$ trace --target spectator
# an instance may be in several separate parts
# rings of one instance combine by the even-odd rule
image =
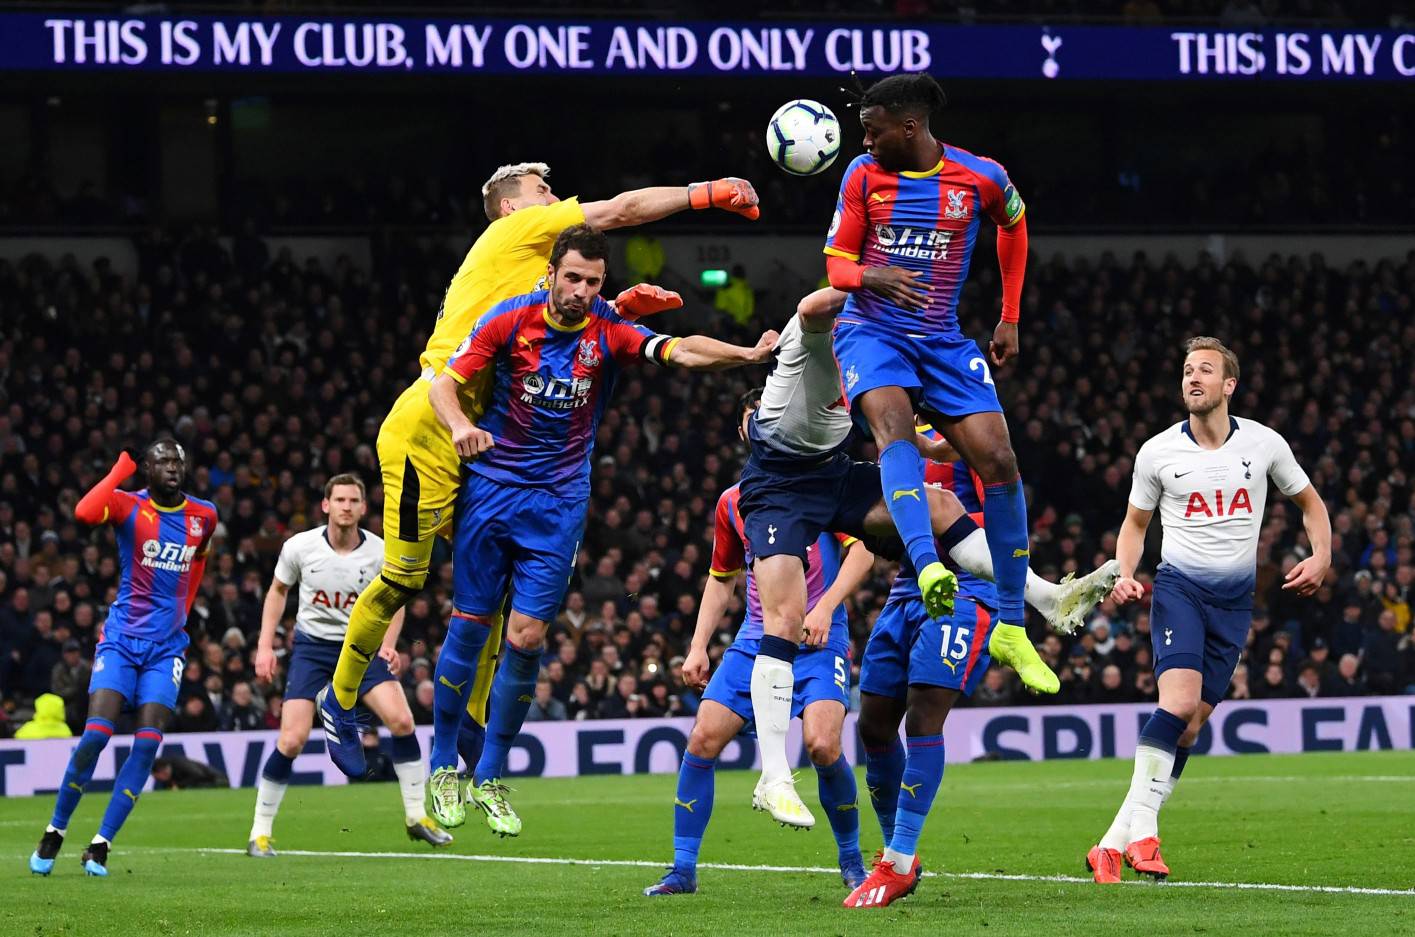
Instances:
[[[64,702],[57,694],[43,693],[35,699],[35,710],[33,719],[20,726],[13,737],[23,740],[32,739],[69,738],[74,734],[65,721]]]
[[[1339,659],[1336,675],[1324,687],[1323,696],[1359,696],[1366,695],[1367,689],[1365,682],[1359,674],[1361,660],[1354,654],[1345,654]]]
[[[65,710],[65,721],[74,732],[80,732],[87,713],[89,681],[92,675],[92,666],[82,657],[82,648],[78,641],[70,639],[63,644],[61,660],[51,670],[50,683],[51,692],[63,699]]]
[[[220,731],[251,731],[264,727],[264,716],[255,703],[250,684],[242,680],[233,686],[229,702],[224,705],[219,716]]]
[[[526,721],[563,721],[569,717],[565,705],[552,695],[550,681],[542,677],[535,685],[534,697],[527,712]]]
[[[1303,662],[1299,668],[1294,690],[1294,696],[1310,698],[1317,698],[1321,692],[1321,679],[1319,666],[1310,659]]]
[[[410,695],[409,703],[415,724],[422,725],[430,725],[433,721],[434,692],[435,688],[430,679],[423,679],[416,686],[414,692]]]
[[[152,775],[155,788],[172,790],[208,788],[230,788],[230,782],[227,775],[207,765],[179,755],[164,755],[153,761]]]
[[[179,733],[196,732],[210,732],[218,730],[218,721],[208,697],[203,694],[197,694],[182,701],[174,725],[174,730]]]

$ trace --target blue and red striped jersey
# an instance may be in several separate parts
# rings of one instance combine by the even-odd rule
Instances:
[[[928,460],[925,465],[925,483],[951,491],[960,501],[964,509],[979,527],[983,526],[984,486],[980,478],[964,461],[940,462]],[[981,579],[961,569],[950,557],[945,556],[941,559],[957,576],[960,595],[972,598],[984,606],[995,609],[999,606],[994,582]],[[914,571],[906,558],[902,563],[889,598],[920,597]],[[935,440],[943,438],[937,429],[925,426],[918,429],[922,435]]]
[[[553,488],[568,497],[588,497],[590,482],[590,460],[598,427],[619,374],[625,366],[650,357],[650,344],[672,340],[617,315],[607,302],[597,297],[584,321],[570,329],[556,323],[548,313],[549,291],[544,290],[501,301],[485,313],[444,368],[461,383],[488,367],[494,368],[487,402],[478,426],[494,436],[494,447],[469,464],[470,470],[493,480],[518,486]]]
[[[753,557],[739,508],[740,488],[736,483],[720,495],[715,512],[713,545],[710,573],[714,578],[730,579],[745,570],[747,578],[746,613],[737,635],[738,639],[759,639],[764,635],[762,607],[752,567]],[[807,549],[806,573],[806,612],[814,608],[836,579],[844,553],[856,539],[843,534],[822,533]],[[828,645],[838,647],[849,642],[847,613],[842,603],[833,611]]]
[[[923,310],[906,310],[863,288],[849,294],[840,321],[868,322],[907,332],[933,334],[958,330],[956,311],[983,214],[1003,229],[1018,223],[1026,208],[1003,167],[995,161],[946,144],[937,166],[926,172],[887,172],[868,153],[855,159],[846,170],[824,249],[827,254],[862,262],[865,266],[895,266],[922,273],[929,300]]]
[[[161,507],[152,501],[147,488],[134,493],[115,491],[109,496],[102,522],[114,524],[119,554],[120,582],[115,603],[110,607],[104,626],[105,637],[118,635],[162,642],[182,631],[201,580],[205,559],[218,524],[217,510],[212,503],[186,494],[179,507]]]

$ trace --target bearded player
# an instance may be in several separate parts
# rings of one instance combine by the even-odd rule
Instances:
[[[1119,604],[1143,598],[1144,588],[1135,578],[1149,524],[1157,507],[1162,519],[1161,562],[1152,581],[1151,628],[1159,704],[1140,732],[1130,789],[1108,831],[1085,860],[1097,883],[1119,883],[1123,862],[1139,874],[1162,880],[1170,874],[1159,848],[1158,813],[1179,780],[1199,731],[1225,696],[1251,627],[1257,546],[1270,482],[1299,506],[1312,553],[1288,571],[1283,589],[1307,597],[1317,592],[1331,564],[1331,527],[1325,504],[1282,437],[1261,423],[1230,415],[1229,405],[1239,379],[1239,358],[1215,338],[1200,336],[1187,342],[1180,389],[1189,417],[1149,439],[1137,453],[1128,509],[1115,547],[1122,575],[1112,595]]]
[[[381,574],[362,591],[353,611],[331,687],[318,701],[331,759],[350,777],[361,777],[366,767],[352,711],[366,670],[381,644],[393,614],[424,587],[435,536],[450,525],[460,481],[460,464],[447,428],[437,419],[428,401],[428,387],[479,317],[500,300],[529,292],[544,275],[552,246],[560,232],[578,223],[609,230],[649,223],[689,209],[719,208],[752,219],[758,218],[757,195],[748,181],[730,178],[678,187],[654,187],[625,192],[606,201],[581,203],[577,198],[559,199],[548,184],[549,167],[543,163],[519,163],[500,167],[482,188],[484,210],[491,223],[473,245],[447,289],[431,339],[421,357],[422,376],[399,397],[381,427],[376,445],[383,478],[385,551]],[[483,666],[469,703],[477,722],[486,725],[485,702],[493,667]],[[474,416],[478,416],[487,391],[483,384],[463,393]],[[484,663],[495,655],[501,627],[484,649]]]

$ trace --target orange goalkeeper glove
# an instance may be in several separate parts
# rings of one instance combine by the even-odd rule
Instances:
[[[758,196],[750,182],[742,178],[728,177],[711,181],[688,184],[688,193],[691,207],[696,210],[716,208],[736,213],[755,221],[760,215]]]
[[[641,317],[683,307],[683,300],[679,294],[651,284],[642,283],[621,292],[614,301],[615,310],[618,315],[630,321],[636,321]]]

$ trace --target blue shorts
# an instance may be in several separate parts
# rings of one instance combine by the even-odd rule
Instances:
[[[557,615],[572,574],[588,507],[588,498],[566,498],[551,489],[506,485],[469,472],[458,497],[453,541],[454,561],[454,608],[469,615],[490,615],[501,611],[509,588],[512,609],[534,619],[549,622]]]
[[[1245,645],[1252,620],[1252,608],[1227,608],[1214,604],[1203,589],[1187,577],[1163,564],[1155,575],[1151,608],[1151,638],[1155,661],[1154,671],[1157,679],[1165,670],[1176,668],[1198,671],[1202,676],[1202,701],[1216,707],[1225,697]]]
[[[986,358],[974,341],[957,332],[926,335],[913,335],[881,328],[877,325],[837,320],[832,345],[839,365],[847,401],[853,406],[855,399],[867,391],[881,387],[896,386],[915,392],[916,404],[929,411],[947,417],[960,417],[979,412],[1002,412]]]
[[[826,647],[799,651],[793,663],[794,684],[791,716],[797,719],[808,705],[823,700],[838,702],[848,711],[849,704],[850,669],[847,647]],[[724,654],[703,695],[703,700],[712,700],[726,707],[746,721],[748,731],[754,727],[754,711],[751,698],[751,674],[761,639],[743,639],[733,643]]]
[[[284,699],[314,700],[319,691],[331,681],[342,647],[342,642],[318,639],[297,632],[289,661]],[[369,664],[359,688],[360,697],[379,684],[395,679],[382,658],[374,655]]]
[[[863,532],[865,515],[883,498],[878,464],[853,461],[840,450],[812,459],[790,457],[772,452],[760,443],[754,445],[741,473],[739,507],[748,544],[753,559],[783,554],[798,556],[806,564],[808,547],[816,542],[822,533],[844,533],[865,540],[868,546],[876,546]]]
[[[905,698],[909,685],[939,687],[956,690],[966,696],[972,695],[991,663],[987,645],[995,622],[987,609],[971,599],[960,596],[956,599],[954,614],[949,618],[929,619],[919,598],[891,599],[879,615],[863,654],[860,683],[862,693],[897,699]]]
[[[185,663],[185,656],[189,641],[188,635],[183,630],[162,642],[116,634],[107,634],[97,647],[89,689],[90,694],[100,690],[111,690],[122,694],[127,705],[136,708],[153,702],[175,711]]]

